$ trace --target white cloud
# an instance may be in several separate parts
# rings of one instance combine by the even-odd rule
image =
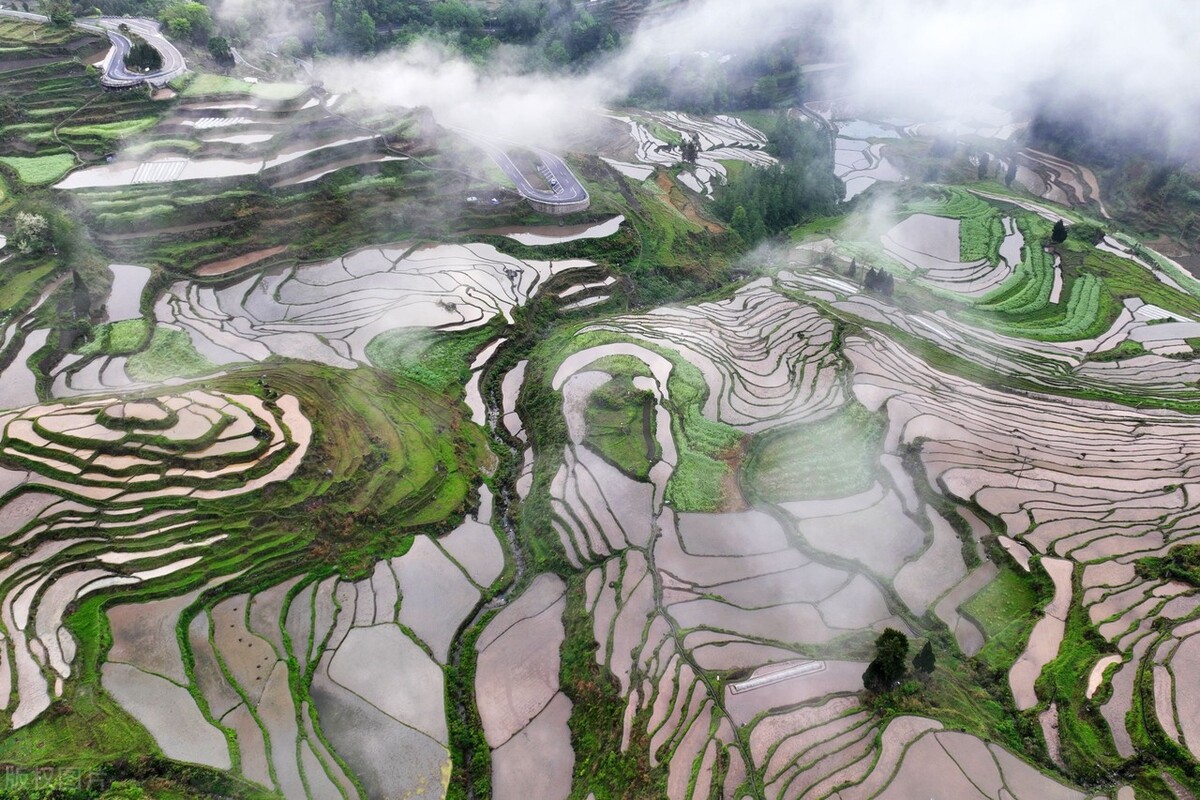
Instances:
[[[809,33],[819,23],[828,42],[827,55],[842,63],[846,90],[863,101],[894,114],[916,118],[959,118],[981,104],[998,101],[1018,112],[1028,111],[1041,96],[1077,108],[1109,125],[1137,127],[1150,118],[1166,144],[1195,147],[1200,141],[1196,121],[1200,116],[1200,51],[1189,40],[1200,27],[1200,4],[1192,0],[1157,0],[1141,4],[1120,0],[838,0],[703,0],[687,4],[672,16],[654,18],[630,37],[622,53],[581,76],[553,77],[523,75],[502,65],[481,69],[426,43],[363,63],[336,60],[322,68],[323,77],[332,91],[358,90],[391,105],[428,105],[440,121],[515,139],[549,141],[589,120],[584,111],[619,99],[628,91],[641,65],[658,54],[703,50],[746,55],[793,32]]]

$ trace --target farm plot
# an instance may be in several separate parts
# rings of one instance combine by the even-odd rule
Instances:
[[[0,657],[5,675],[12,667],[18,676],[15,687],[3,687],[3,707],[12,705],[11,724],[16,729],[33,722],[63,691],[63,681],[71,676],[76,642],[62,627],[65,611],[76,599],[109,586],[139,584],[195,566],[224,535],[201,537],[189,528],[189,514],[167,510],[151,512],[147,508],[165,500],[218,501],[289,479],[308,450],[312,429],[295,396],[281,396],[271,409],[252,395],[192,391],[181,395],[136,401],[100,400],[74,405],[51,404],[1,416],[5,485],[4,536],[16,549],[6,556],[0,580],[4,592],[0,607],[8,634]]]
[[[721,161],[741,161],[757,166],[772,166],[777,160],[765,152],[767,136],[736,117],[719,115],[710,119],[674,112],[643,112],[636,116],[609,115],[614,119],[627,125],[635,146],[636,160],[643,164],[679,167],[679,181],[697,193],[711,195],[715,186],[724,182],[727,172]],[[699,153],[695,164],[684,164],[680,145],[685,139],[699,143]],[[635,177],[644,173],[626,165],[618,165],[627,174]]]
[[[318,797],[341,794],[314,788],[316,764],[339,784],[335,764],[310,731],[299,745],[295,725],[309,715],[288,674],[284,638],[262,620],[282,619],[280,608],[292,584],[249,598],[216,586],[247,571],[316,569],[378,549],[377,525],[395,531],[438,522],[461,508],[476,469],[489,462],[478,432],[426,392],[401,381],[385,383],[365,371],[340,372],[336,381],[312,367],[263,368],[254,378],[233,376],[180,394],[43,405],[3,415],[1,533],[8,551],[0,565],[0,617],[6,627],[0,657],[3,709],[2,723],[15,729],[6,742],[57,734],[78,704],[96,696],[101,685],[174,757],[222,768],[241,763],[246,776],[296,797],[302,783]],[[415,545],[408,554],[425,566],[410,573],[442,575],[439,599],[452,595],[468,611],[503,568],[503,553],[488,526],[473,521],[447,539],[461,555],[453,559],[436,546]],[[442,615],[432,627],[419,580],[409,579],[413,594],[395,622],[423,643],[378,645],[417,653],[432,664],[421,673],[424,684],[442,672],[425,648],[442,652],[460,622]],[[111,663],[103,664],[95,626],[78,627],[70,611],[81,602],[93,610],[116,589],[124,604],[111,608]],[[426,746],[432,776],[441,782],[446,750]],[[223,726],[242,741],[237,754],[228,750]],[[359,526],[353,517],[369,507],[371,522]],[[336,508],[326,505],[325,493],[338,497]],[[159,603],[142,612],[140,598]],[[193,655],[178,649],[186,638]]]
[[[780,289],[805,292],[808,296],[828,302],[837,313],[872,327],[884,326],[922,341],[926,349],[975,365],[986,365],[988,371],[1034,389],[1071,394],[1083,392],[1120,399],[1132,396],[1152,397],[1165,402],[1190,402],[1196,381],[1200,378],[1200,364],[1150,353],[1109,360],[1094,358],[1116,350],[1136,331],[1146,330],[1146,336],[1155,337],[1160,326],[1134,316],[1140,301],[1129,299],[1111,328],[1097,337],[1056,342],[1018,338],[985,325],[957,319],[946,312],[912,311],[874,297],[856,293],[856,288],[835,272],[811,263],[820,243],[799,246],[791,261],[791,269],[780,272],[775,278]],[[1148,347],[1171,348],[1176,344],[1172,338],[1148,341]],[[1164,335],[1175,336],[1168,328]]]
[[[476,232],[483,234],[501,235],[528,246],[542,246],[558,244],[584,239],[603,238],[614,235],[625,221],[624,215],[618,215],[602,222],[581,224],[571,226],[553,225],[488,229]]]
[[[524,261],[505,255],[487,244],[411,246],[400,245],[360,250],[337,260],[266,272],[220,288],[198,283],[177,282],[159,299],[154,312],[159,323],[186,332],[198,351],[214,364],[264,360],[272,354],[344,367],[367,361],[366,347],[378,334],[398,328],[417,327],[457,330],[479,327],[498,314],[511,323],[511,310],[527,301],[548,277],[594,264],[583,260]]]
[[[829,703],[828,695],[859,690],[863,663],[811,657],[840,638],[886,626],[905,628],[874,581],[889,585],[914,615],[932,608],[971,654],[985,644],[985,636],[958,608],[992,580],[996,568],[968,570],[960,540],[943,516],[924,506],[898,462],[903,448],[917,441],[929,482],[955,499],[980,506],[1006,524],[1010,545],[1043,554],[1060,591],[1011,678],[1021,708],[1056,700],[1034,694],[1034,681],[1056,654],[1069,607],[1080,602],[1089,610],[1108,595],[1087,592],[1093,575],[1080,571],[1084,596],[1071,599],[1070,578],[1073,563],[1113,564],[1164,551],[1163,525],[1185,537],[1192,514],[1180,490],[1168,491],[1192,469],[1189,440],[1200,432],[1187,416],[1086,403],[1029,395],[1017,398],[932,369],[884,337],[855,335],[844,343],[862,419],[886,410],[887,432],[862,453],[867,474],[889,482],[839,485],[826,500],[802,497],[811,480],[780,480],[774,499],[790,522],[752,512],[725,515],[674,513],[660,505],[653,475],[643,484],[611,468],[579,468],[587,461],[585,399],[623,370],[614,359],[632,356],[643,360],[645,386],[655,388],[659,407],[679,414],[678,365],[661,357],[693,345],[688,322],[674,322],[669,336],[649,327],[659,316],[685,320],[679,309],[664,309],[634,318],[625,317],[588,327],[589,335],[629,336],[637,346],[604,337],[563,359],[552,384],[561,391],[571,440],[552,485],[558,534],[572,563],[591,567],[585,582],[598,662],[613,675],[626,705],[622,747],[634,747],[649,734],[652,763],[665,769],[669,796],[693,796],[687,773],[705,776],[696,786],[734,779],[737,763],[763,769],[761,756],[747,756],[723,727],[754,721],[779,744],[790,733],[775,709],[801,703]],[[849,712],[800,755],[759,774],[770,796],[821,796],[842,785],[874,780],[872,793],[841,788],[841,797],[871,796],[887,787],[887,778],[868,778],[879,752],[875,730]],[[1134,581],[1131,597],[1117,592],[1092,614],[1104,637],[1135,666],[1147,650],[1153,618],[1182,619],[1200,606],[1200,598],[1162,581]],[[1004,787],[1012,796],[1079,796],[999,751],[987,760],[959,766],[974,780],[984,780],[1000,761]],[[1131,706],[1134,666],[1123,676],[1118,669],[1104,715],[1115,727]],[[711,709],[702,692],[709,675],[738,675]],[[833,440],[863,425],[837,427],[837,415],[808,424],[816,428],[831,420]],[[1160,694],[1176,696],[1167,671],[1159,670]],[[649,546],[637,521],[648,516],[655,521]],[[710,735],[679,728],[695,717]],[[989,535],[985,525],[968,515],[975,537]],[[673,419],[669,448],[674,453],[680,429]],[[718,762],[730,764],[728,773],[704,765]],[[927,728],[916,722],[909,743]],[[807,545],[803,557],[792,543],[798,539]],[[761,287],[738,290],[737,299]],[[893,745],[892,768],[901,761]]]
[[[894,491],[877,484],[824,501],[782,502],[783,517],[755,510],[732,513],[684,513],[665,506],[662,483],[678,466],[674,422],[655,427],[663,455],[643,482],[621,472],[587,447],[587,400],[610,384],[613,374],[630,375],[655,396],[656,412],[680,413],[679,366],[659,353],[695,348],[703,333],[718,338],[700,314],[690,309],[665,309],[603,325],[605,334],[633,331],[632,341],[597,344],[579,336],[582,347],[559,360],[549,385],[562,393],[568,443],[549,486],[554,528],[569,562],[586,570],[580,598],[568,588],[568,610],[577,597],[595,643],[594,661],[614,677],[624,708],[620,752],[645,748],[651,768],[662,770],[667,797],[706,797],[711,789],[732,797],[742,790],[771,797],[819,797],[867,777],[878,754],[877,728],[851,695],[861,690],[865,661],[812,655],[867,638],[887,626],[908,629],[880,586],[891,582],[918,615],[968,577],[957,536],[939,516],[923,509],[909,481]],[[778,297],[756,285],[713,307],[729,315],[724,327],[737,330],[760,313],[754,299]],[[728,358],[730,381],[746,381],[756,370],[754,357]],[[809,309],[787,300],[782,319],[759,330],[787,328],[787,317],[806,320]],[[932,543],[914,520],[926,513],[935,518]],[[554,694],[548,684],[530,708],[545,708]],[[748,746],[733,733],[740,725],[753,728]],[[659,319],[671,319],[670,336],[649,326]],[[957,607],[939,611],[954,628]],[[804,356],[794,357],[792,371],[803,368]],[[729,678],[717,691],[715,677]],[[889,530],[886,543],[876,534]]]
[[[292,186],[312,181],[346,166],[406,159],[382,148],[375,133],[367,133],[333,114],[314,99],[285,98],[218,102],[187,101],[175,107],[171,113],[154,125],[153,135],[122,149],[111,162],[79,170],[57,185],[60,189],[79,190],[260,175],[263,181],[273,186]],[[139,132],[131,128],[122,130],[127,135]],[[203,83],[208,76],[200,76],[193,83]]]
[[[809,103],[805,109],[820,117],[828,128],[835,133],[834,146],[834,173],[845,184],[845,200],[849,201],[878,182],[891,183],[904,180],[904,174],[883,155],[883,149],[889,141],[901,138],[907,133],[893,125],[873,122],[851,116],[848,109],[840,108],[837,104]]]
[[[871,142],[846,136],[839,131],[834,154],[835,175],[843,181],[845,188],[845,200],[849,201],[878,182],[891,183],[903,180],[904,174],[883,155],[884,144],[879,142]]]
[[[941,796],[978,800],[1084,800],[1091,796],[1056,781],[1001,747],[964,733],[937,730],[941,725],[919,718],[901,717],[892,721],[884,733],[884,754],[864,785],[832,795],[845,800],[876,797],[889,800],[905,800],[909,798]]]
[[[78,29],[57,30],[45,25],[6,19],[0,32],[0,69],[3,73],[6,95],[21,99],[18,115],[6,125],[6,141],[0,149],[5,166],[15,172],[23,183],[41,186],[55,181],[81,161],[99,160],[125,137],[154,125],[163,108],[141,92],[105,93],[96,71],[87,65],[90,56],[108,49],[108,42],[97,35],[83,33]]]
[[[367,578],[357,581],[297,577],[255,593],[233,595],[215,603],[204,602],[199,591],[166,600],[118,606],[108,611],[114,642],[104,669],[104,686],[145,726],[165,753],[179,760],[230,769],[229,739],[235,742],[242,776],[289,798],[357,796],[359,785],[372,797],[400,785],[437,795],[444,791],[450,767],[442,669],[449,641],[503,567],[503,552],[483,513],[439,540],[419,535],[404,555],[375,563]],[[193,669],[185,673],[180,642],[184,642]]]
[[[886,404],[892,426],[887,440],[897,445],[923,438],[921,458],[930,480],[955,498],[974,502],[1003,522],[1007,535],[1038,553],[1087,565],[1080,575],[1081,602],[1091,622],[1125,662],[1111,678],[1112,693],[1102,708],[1120,755],[1128,758],[1134,751],[1125,720],[1133,701],[1135,671],[1156,637],[1152,631],[1189,617],[1200,605],[1192,587],[1165,579],[1135,575],[1132,563],[1141,557],[1164,556],[1171,547],[1191,540],[1192,522],[1200,511],[1195,493],[1183,487],[1194,468],[1200,427],[1190,416],[1078,401],[1064,406],[1060,400],[1032,395],[1014,397],[935,371],[895,344],[874,338],[849,340],[846,352],[856,366],[855,393],[872,408]],[[1021,678],[1020,704],[1031,704],[1029,679],[1057,650],[1052,634],[1043,637],[1051,652],[1036,657],[1030,673]],[[1093,664],[1089,660],[1075,682],[1082,692]],[[1062,619],[1064,597],[1056,598],[1056,611],[1046,617]]]
[[[747,432],[755,432],[787,423],[816,421],[832,413],[844,403],[832,323],[813,308],[801,305],[775,292],[765,279],[744,287],[727,300],[677,308],[658,308],[644,315],[621,317],[586,327],[583,331],[611,331],[625,337],[669,348],[700,370],[708,390],[702,413],[707,419]]]
[[[900,222],[884,235],[882,243],[887,254],[920,274],[922,280],[938,288],[949,290],[968,297],[982,296],[1006,280],[1020,261],[1023,239],[1010,217],[1004,220],[1003,243],[984,246],[989,250],[995,247],[999,261],[993,263],[988,256],[966,264],[960,260],[962,250],[975,249],[959,234],[963,221],[922,214],[914,214]]]
[[[559,690],[559,652],[564,635],[562,618],[565,606],[565,585],[557,576],[541,575],[513,602],[504,608],[490,621],[475,644],[478,653],[475,692],[486,739],[492,751],[492,795],[503,800],[517,800],[532,795],[555,800],[569,796],[574,759],[567,722],[572,710],[571,701]]]
[[[1090,169],[1037,150],[1026,148],[1016,154],[1017,168],[1016,182],[1037,197],[1071,207],[1082,208],[1094,204],[1104,218],[1109,216],[1102,202],[1098,180]]]

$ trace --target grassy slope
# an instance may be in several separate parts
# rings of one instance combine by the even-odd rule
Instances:
[[[159,381],[174,377],[192,377],[216,371],[217,367],[197,351],[186,334],[180,331],[156,326],[151,333],[148,347],[132,356],[127,363],[127,371],[131,378],[141,381]]]
[[[12,168],[19,180],[29,185],[43,185],[54,183],[75,165],[75,158],[69,154],[52,155],[29,157],[22,157],[4,156],[0,157],[0,164]]]
[[[753,438],[742,481],[764,500],[770,501],[842,497],[868,489],[872,483],[886,428],[886,418],[882,415],[873,415],[858,403],[852,403],[832,416],[818,422],[775,429]]]
[[[981,627],[987,643],[976,657],[994,670],[1006,670],[1023,651],[1036,618],[1034,612],[1039,606],[1039,598],[1027,578],[1010,565],[1004,563],[995,579],[963,605],[963,611]]]
[[[658,447],[648,449],[643,424],[644,419],[649,418],[649,436],[653,442],[655,397],[652,392],[635,389],[628,376],[616,376],[613,380],[593,392],[585,411],[586,439],[603,457],[631,476],[643,480],[647,480]]]
[[[246,575],[222,589],[230,593],[269,586],[295,573],[337,571],[352,577],[366,574],[378,558],[395,556],[407,548],[413,531],[435,531],[457,518],[478,470],[490,461],[482,434],[427,389],[368,370],[340,371],[305,365],[267,366],[207,382],[210,389],[255,393],[269,401],[277,392],[297,395],[316,432],[308,456],[292,479],[263,489],[249,505],[244,498],[203,502],[195,511],[195,534],[219,530],[232,535],[209,551],[203,567],[155,582],[152,592],[181,594],[219,574],[243,570]],[[69,695],[30,727],[0,740],[0,763],[93,765],[158,752],[143,730],[110,701],[100,688],[98,669],[110,640],[101,609],[110,602],[136,602],[147,590],[135,587],[87,598],[68,623],[80,643],[79,679],[68,682]]]

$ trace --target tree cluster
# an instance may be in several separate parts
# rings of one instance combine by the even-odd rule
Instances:
[[[767,131],[773,152],[781,162],[772,168],[748,168],[729,180],[727,186],[718,192],[712,210],[727,222],[748,246],[818,216],[832,213],[837,205],[841,190],[833,171],[828,143],[823,133],[812,126],[779,117]]]
[[[162,67],[162,57],[158,50],[142,38],[130,35],[133,45],[124,60],[125,65],[129,70],[137,72],[152,72]]]
[[[208,6],[194,0],[175,1],[164,6],[157,16],[164,25],[167,33],[173,39],[190,41],[196,44],[205,45],[213,33],[214,27],[212,16]]]
[[[22,254],[34,254],[42,252],[49,248],[51,244],[51,232],[49,223],[45,216],[30,212],[20,212],[15,216],[14,225],[13,245]]]
[[[909,642],[906,634],[888,627],[875,641],[875,657],[869,664],[863,675],[864,687],[869,691],[876,693],[886,692],[896,687],[904,678],[907,672],[907,665],[906,661],[909,650]],[[913,668],[922,675],[929,675],[935,670],[936,660],[931,641],[927,640],[922,648],[912,660]]]
[[[872,692],[883,692],[894,688],[906,674],[909,644],[906,634],[888,627],[875,641],[875,657],[869,664],[863,675],[863,682],[866,689]]]
[[[222,66],[232,66],[235,61],[231,47],[226,37],[218,35],[210,37],[207,46],[210,53],[218,64]]]
[[[877,270],[873,267],[869,268],[864,277],[863,286],[870,291],[875,291],[887,296],[891,296],[894,291],[894,276],[882,269]]]
[[[665,108],[699,114],[708,114],[794,105],[804,101],[801,52],[812,52],[814,45],[808,39],[813,31],[806,29],[773,43],[729,59],[723,59],[712,53],[673,53],[651,58],[639,64],[638,75],[624,104],[647,108]]]
[[[526,67],[572,66],[587,62],[602,51],[615,49],[620,41],[619,33],[605,20],[603,12],[591,13],[586,5],[564,0],[504,0],[491,7],[467,0],[330,0],[309,6],[305,17],[297,20],[298,34],[281,43],[278,50],[292,56],[327,53],[366,54],[408,44],[418,37],[432,39],[480,62],[500,43],[525,46]],[[254,41],[269,22],[265,11],[248,4],[243,14],[221,32],[235,45]]]
[[[41,7],[44,14],[49,17],[52,24],[61,27],[67,27],[73,24],[74,20],[74,16],[70,0],[42,0]]]
[[[698,134],[693,133],[690,138],[685,138],[681,145],[681,157],[684,162],[694,164],[697,160],[701,148]]]
[[[1068,233],[1064,220],[1058,219],[1055,224],[1052,231],[1051,238],[1052,242],[1057,243],[1063,243],[1067,238]]]
[[[1006,186],[1011,187],[1018,174],[1018,163],[1015,156],[1010,156],[1004,180]]]

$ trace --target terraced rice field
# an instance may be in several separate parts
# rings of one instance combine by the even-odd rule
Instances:
[[[271,411],[253,395],[193,393],[139,402],[93,401],[77,405],[38,406],[3,416],[8,467],[5,481],[11,490],[3,511],[6,536],[29,555],[10,555],[4,570],[6,590],[2,612],[8,636],[3,656],[5,676],[13,666],[16,686],[0,686],[14,729],[29,724],[63,693],[62,681],[70,677],[77,643],[61,628],[66,608],[85,594],[111,586],[149,581],[196,565],[204,556],[188,554],[224,539],[224,535],[178,539],[172,546],[157,546],[182,535],[188,517],[168,512],[147,512],[145,507],[172,497],[215,502],[289,479],[308,450],[312,430],[295,397],[281,396]],[[98,536],[86,534],[89,518],[97,517]],[[50,582],[47,577],[57,573],[70,575]]]
[[[985,336],[969,324],[926,321],[864,296],[813,266],[740,286],[727,299],[599,320],[539,353],[547,387],[560,395],[567,436],[561,453],[538,455],[533,492],[548,491],[552,536],[572,569],[585,571],[579,610],[590,623],[596,662],[612,675],[623,711],[620,749],[662,771],[667,797],[705,797],[715,784],[723,796],[814,797],[914,797],[961,784],[962,797],[1090,797],[974,735],[940,733],[936,720],[900,716],[884,727],[855,701],[865,663],[852,659],[870,634],[890,626],[919,637],[933,618],[968,657],[981,650],[992,636],[963,609],[998,573],[978,545],[999,531],[1016,567],[1028,572],[1034,555],[1054,585],[1037,622],[1008,656],[1007,702],[1046,721],[1046,744],[1056,760],[1078,741],[1060,742],[1061,684],[1041,686],[1039,677],[1073,658],[1075,615],[1085,614],[1114,655],[1087,662],[1070,690],[1091,695],[1111,683],[1095,718],[1107,730],[1119,759],[1135,752],[1126,716],[1136,701],[1138,665],[1154,651],[1153,691],[1160,726],[1182,746],[1191,740],[1179,705],[1191,692],[1182,669],[1199,599],[1190,586],[1135,576],[1132,561],[1190,541],[1191,496],[1182,487],[1191,468],[1192,416],[1027,391],[1019,394],[946,371],[889,337],[892,330],[953,350]],[[991,240],[967,241],[961,216],[924,217],[889,237],[919,271],[964,270],[972,253],[1001,273],[977,298],[1014,279],[1030,247],[1024,220],[975,201],[973,225],[998,231]],[[763,461],[723,463],[756,498],[754,510],[695,511],[671,505],[672,490],[705,425],[741,432],[755,443],[794,440]],[[611,386],[623,374],[652,399],[656,445],[643,478],[614,464],[611,446],[594,439],[588,399]],[[1068,359],[1068,346],[1032,344],[1012,353],[1014,372],[1048,377]],[[1115,380],[1094,370],[1086,385],[1116,394],[1136,386],[1153,394],[1167,385],[1150,369]],[[874,419],[883,420],[876,443],[856,450],[846,441]],[[862,327],[849,336],[832,334],[849,320]],[[930,487],[951,505],[930,505]],[[633,447],[644,431],[628,425]],[[1165,642],[1151,632],[1178,629]],[[824,304],[805,304],[796,291]]]
[[[0,147],[0,162],[25,184],[42,185],[55,182],[82,160],[101,160],[121,138],[152,126],[163,110],[141,92],[106,94],[100,85],[98,76],[88,65],[100,60],[109,48],[108,42],[98,35],[72,29],[48,31],[45,25],[7,18],[0,23],[0,66],[6,95],[20,99],[19,117],[6,125],[6,139]]]
[[[644,112],[635,116],[609,115],[616,121],[628,126],[633,145],[631,154],[632,162],[610,159],[615,168],[640,181],[652,174],[636,165],[680,167],[678,180],[697,194],[711,195],[716,187],[723,183],[727,174],[723,161],[739,161],[758,166],[769,166],[777,161],[764,151],[768,141],[765,134],[736,117],[720,115],[708,119],[675,112]],[[699,154],[695,164],[683,164],[679,143],[685,138],[690,140],[694,137],[699,141]]]
[[[418,536],[404,555],[376,563],[369,576],[359,581],[293,579],[254,593],[235,595],[207,609],[197,607],[198,592],[168,601],[110,608],[108,614],[115,641],[104,669],[104,685],[143,723],[165,753],[181,760],[230,770],[232,752],[237,753],[243,777],[288,797],[337,797],[362,791],[379,797],[397,786],[421,787],[432,795],[443,792],[449,771],[448,731],[443,700],[443,665],[451,636],[503,568],[503,552],[485,520],[471,520],[439,540]],[[304,694],[294,695],[290,680],[308,686]],[[189,674],[183,670],[183,651],[194,665]],[[188,631],[182,653],[176,630]],[[150,614],[158,625],[149,631],[143,621]]]
[[[498,314],[511,322],[512,309],[525,303],[544,280],[566,271],[595,265],[584,260],[524,261],[505,255],[488,245],[394,245],[357,251],[337,260],[266,272],[220,288],[198,283],[177,282],[156,302],[155,313],[158,323],[186,333],[199,353],[215,364],[261,361],[273,354],[345,367],[366,361],[366,346],[381,333],[398,328],[416,327],[455,331],[481,326]]]
[[[919,615],[936,606],[936,615],[967,644],[980,635],[957,607],[983,586],[964,561],[958,536],[938,512],[926,505],[894,455],[903,441],[890,432],[880,451],[868,451],[874,482],[828,499],[805,500],[806,482],[780,486],[765,510],[685,514],[664,503],[665,490],[682,460],[681,433],[689,414],[758,433],[821,420],[852,406],[845,381],[871,410],[880,407],[865,388],[870,381],[847,341],[848,365],[829,358],[821,334],[831,320],[779,295],[769,282],[757,282],[719,303],[665,309],[585,327],[570,355],[551,356],[550,387],[561,392],[568,440],[549,485],[554,531],[569,563],[586,572],[581,609],[590,618],[596,661],[615,677],[624,714],[620,749],[646,747],[650,766],[664,769],[668,797],[704,797],[715,784],[723,796],[816,797],[869,797],[889,785],[898,753],[938,723],[927,720],[897,726],[899,745],[882,738],[891,762],[882,779],[875,770],[881,729],[855,700],[865,662],[844,658],[848,643],[890,626],[917,634]],[[670,423],[656,425],[660,454],[644,484],[608,465],[587,443],[586,397],[606,386],[617,357],[643,362],[637,385],[650,393]],[[1041,796],[1038,772],[1001,751],[1007,781],[1026,781],[1014,796]],[[704,377],[704,392],[688,397],[676,374],[679,363],[695,364]],[[780,408],[769,374],[789,377],[788,404]],[[745,676],[720,690],[724,676]],[[965,770],[975,779],[981,766],[967,763]],[[604,331],[603,344],[586,337]],[[900,607],[882,588],[896,591]],[[837,789],[849,783],[872,789]],[[545,657],[550,670],[558,655]]]
[[[809,115],[822,121],[834,137],[835,173],[845,184],[847,202],[877,183],[900,183],[910,178],[887,157],[888,145],[933,137],[960,145],[985,141],[984,149],[992,166],[990,173],[998,178],[1005,175],[1012,160],[1017,162],[1014,185],[1035,197],[1071,208],[1088,209],[1110,218],[1101,198],[1099,182],[1091,169],[1031,148],[1015,149],[1010,142],[1022,124],[1004,111],[977,109],[973,112],[982,116],[973,121],[960,119],[912,124],[903,120],[863,118],[861,110],[843,101],[807,103],[804,108]],[[971,155],[971,164],[978,165],[979,155]]]
[[[234,378],[174,393],[43,404],[4,413],[3,535],[9,544],[0,575],[4,719],[13,730],[45,730],[47,709],[61,698],[74,703],[79,674],[94,674],[95,664],[77,664],[81,647],[94,657],[95,642],[81,641],[66,624],[72,607],[120,587],[127,600],[106,610],[112,642],[99,675],[103,688],[147,730],[168,757],[222,769],[239,768],[248,779],[291,795],[336,796],[361,784],[394,785],[371,771],[402,768],[371,761],[354,731],[336,720],[364,713],[343,693],[395,695],[396,686],[363,687],[358,665],[410,658],[410,677],[430,708],[400,713],[390,736],[405,738],[415,713],[423,735],[413,768],[434,785],[445,781],[447,734],[437,693],[424,691],[442,673],[425,648],[444,654],[458,623],[422,608],[420,581],[438,573],[439,598],[457,579],[464,616],[500,573],[505,557],[488,525],[468,520],[438,542],[408,536],[404,554],[378,563],[372,578],[364,582],[306,581],[300,577],[246,591],[245,575],[256,568],[305,570],[363,548],[352,515],[332,541],[322,497],[335,498],[342,509],[369,508],[371,518],[410,527],[437,522],[461,508],[477,466],[489,463],[477,435],[444,449],[454,412],[421,415],[419,390],[382,385],[365,373],[345,373],[334,381],[316,371],[268,370],[258,378]],[[408,430],[385,430],[379,423],[414,415]],[[289,667],[289,646],[297,649],[303,635],[301,668]],[[292,697],[296,680],[313,683],[312,696]],[[364,460],[376,463],[374,481],[358,481]],[[308,603],[308,620],[289,610],[294,599]],[[411,588],[413,596],[402,604],[396,580]],[[265,519],[246,499],[275,509]],[[316,713],[327,715],[323,734],[316,733]],[[330,754],[328,740],[337,741],[339,758]]]
[[[329,110],[333,102],[320,102],[301,86],[275,96],[266,89],[283,85],[269,84],[254,87],[253,96],[231,100],[226,99],[237,85],[212,84],[200,75],[184,94],[188,99],[174,106],[162,120],[148,119],[143,125],[108,129],[109,133],[130,137],[153,124],[153,136],[134,141],[109,162],[77,171],[56,185],[59,189],[79,190],[259,176],[271,186],[288,187],[309,183],[344,167],[405,160],[404,156],[388,152],[378,136],[353,125]]]
[[[14,131],[23,150],[0,157],[24,193],[48,174],[125,142],[116,162],[67,174],[90,237],[77,279],[58,263],[28,281],[0,344],[0,764],[135,763],[148,753],[174,775],[219,775],[230,796],[586,798],[990,798],[1002,800],[1149,798],[1172,782],[1197,791],[1200,582],[1188,557],[1200,514],[1196,285],[1169,261],[1115,231],[1051,241],[1055,220],[1086,233],[1100,202],[1094,175],[1038,153],[1018,156],[1036,200],[965,187],[900,186],[886,215],[861,201],[822,238],[791,244],[780,264],[659,274],[661,297],[686,283],[708,295],[644,305],[628,287],[647,276],[648,194],[583,158],[602,217],[543,227],[505,209],[478,212],[449,242],[423,226],[349,227],[345,243],[277,233],[288,224],[320,229],[330,208],[360,197],[328,182],[307,190],[315,220],[266,220],[257,204],[339,169],[401,157],[340,115],[341,100],[205,77],[165,107],[131,97],[92,117],[86,73],[56,62],[18,66],[3,74],[49,102]],[[719,193],[728,161],[770,166],[766,136],[738,118],[633,111],[614,117],[631,135],[603,157],[633,179],[666,168],[698,195]],[[844,108],[819,108],[850,196],[904,176],[888,161],[888,144],[928,134],[920,125],[870,123]],[[877,692],[864,681],[879,635],[891,628],[909,639],[903,678]],[[897,289],[887,297],[862,285],[868,267],[894,275]],[[697,136],[699,161],[683,166],[678,142]],[[930,672],[911,659],[927,642],[937,659]],[[362,180],[419,180],[398,168]],[[155,258],[124,257],[145,237]],[[1008,124],[983,122],[975,133],[1001,136]]]

